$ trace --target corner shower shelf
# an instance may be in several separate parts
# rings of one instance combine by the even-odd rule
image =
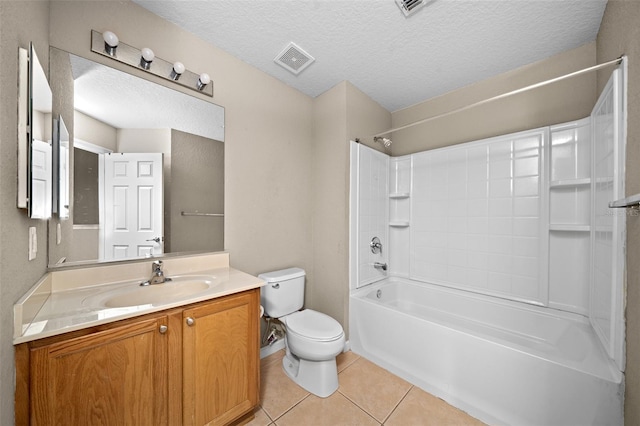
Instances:
[[[637,194],[621,199],[609,202],[609,208],[619,208],[636,207],[640,206],[640,194]]]
[[[409,198],[410,194],[411,193],[405,192],[401,193],[393,193],[389,194],[389,197],[392,199],[404,199]]]
[[[553,231],[574,232],[589,232],[592,228],[588,225],[583,225],[563,224],[549,224],[549,231]]]
[[[391,221],[389,224],[389,226],[394,227],[409,227],[409,221]]]
[[[580,179],[576,179],[558,180],[550,182],[550,188],[557,188],[572,187],[590,185],[592,180],[589,178],[582,178]]]

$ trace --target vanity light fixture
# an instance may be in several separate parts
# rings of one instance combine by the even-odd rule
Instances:
[[[213,98],[213,83],[207,73],[195,73],[189,70],[180,62],[170,62],[155,56],[151,48],[146,47],[142,49],[139,49],[120,41],[113,31],[106,31],[103,33],[93,30],[91,32],[91,50],[96,53],[136,68],[142,70],[164,79],[207,95]]]
[[[119,40],[116,34],[110,31],[106,31],[103,33],[104,47],[104,51],[110,56],[116,56],[116,50],[119,44]]]
[[[140,63],[140,67],[144,69],[145,70],[149,70],[152,62],[154,60],[155,56],[153,51],[149,48],[143,48],[141,51]]]
[[[210,76],[206,73],[201,73],[199,77],[197,84],[197,89],[199,90],[203,90],[205,86],[209,84],[211,80],[210,81]]]
[[[175,62],[173,65],[171,72],[170,77],[172,80],[177,81],[184,72],[185,70],[185,66],[180,62]]]

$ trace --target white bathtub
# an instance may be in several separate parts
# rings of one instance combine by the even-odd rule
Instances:
[[[391,278],[350,293],[350,341],[352,350],[416,385],[490,424],[531,425],[623,425],[623,376],[606,355],[586,318],[581,316],[398,278]]]

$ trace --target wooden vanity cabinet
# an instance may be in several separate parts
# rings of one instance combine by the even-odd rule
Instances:
[[[251,415],[258,402],[259,378],[259,341],[258,332],[259,288],[175,309],[21,344],[16,346],[16,425],[49,425],[225,425]]]
[[[185,326],[183,336],[183,403],[184,425],[225,425],[247,413],[252,413],[253,408],[258,405],[259,381],[259,343],[258,332],[259,292],[253,294],[244,293],[214,303],[195,306],[184,310],[182,314]]]
[[[168,322],[166,317],[148,319],[77,337],[31,348],[29,356],[30,388],[30,423],[38,425],[123,424],[167,424],[167,390],[168,338],[157,330]]]

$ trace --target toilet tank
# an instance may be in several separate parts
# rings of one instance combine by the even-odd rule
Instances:
[[[305,271],[300,268],[291,268],[287,269],[264,273],[257,276],[266,282],[265,286],[261,287],[261,303],[267,315],[273,318],[278,318],[300,310],[303,306],[304,300]]]

